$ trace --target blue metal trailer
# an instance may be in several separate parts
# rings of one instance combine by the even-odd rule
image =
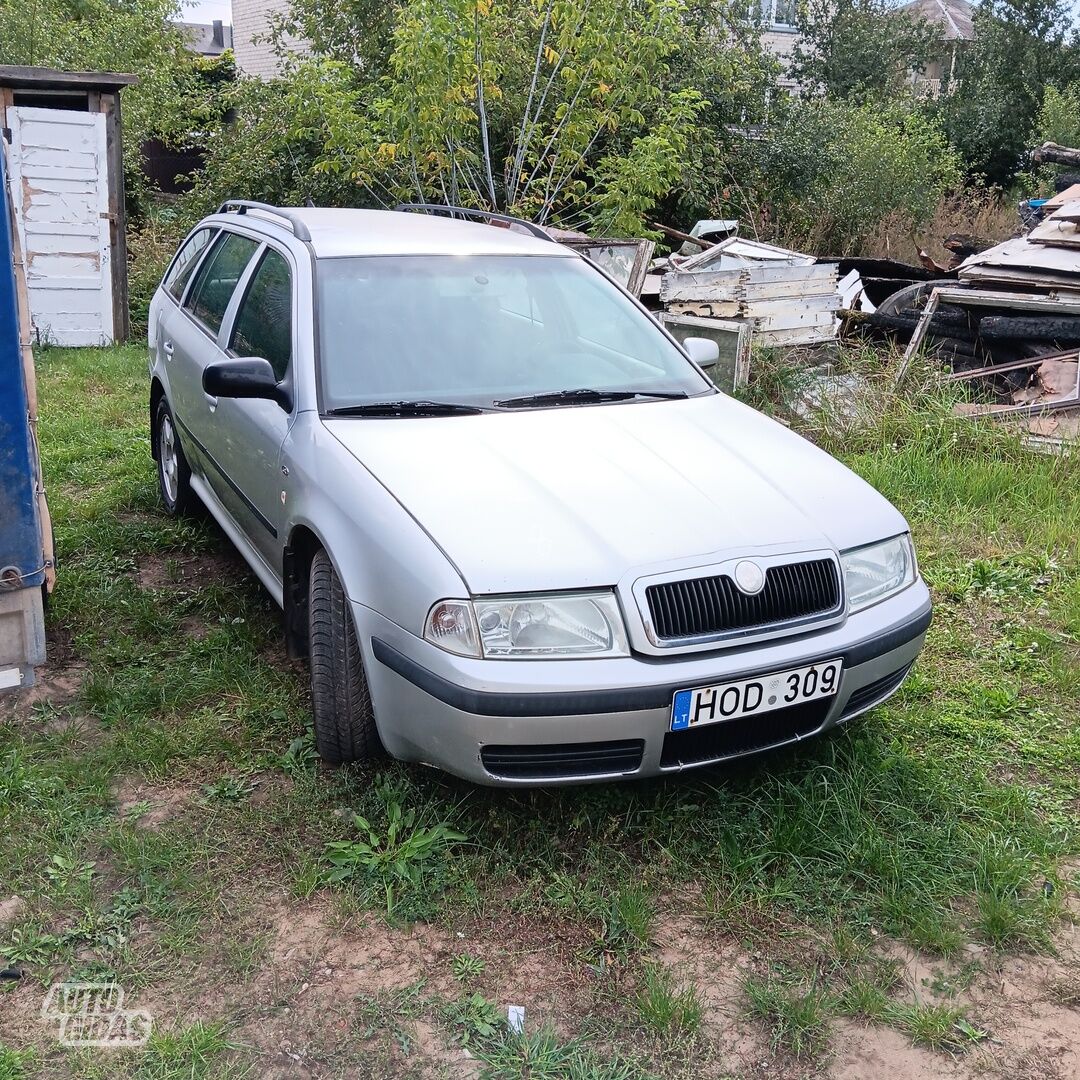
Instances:
[[[4,147],[0,145],[0,691],[29,686],[35,682],[35,667],[45,661],[44,594],[52,579],[52,547],[35,434],[36,396],[33,364],[29,346],[29,324],[21,282],[21,270],[9,199]]]

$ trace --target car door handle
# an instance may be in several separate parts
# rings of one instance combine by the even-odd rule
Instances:
[[[162,343],[162,348],[167,358],[172,358],[174,351],[174,345],[172,341],[167,340]]]

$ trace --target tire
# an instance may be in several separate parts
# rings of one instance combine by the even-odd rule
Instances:
[[[326,552],[319,550],[313,559],[309,578],[308,619],[311,690],[316,746],[321,757],[331,765],[370,761],[382,755],[371,698],[352,615],[340,581]]]
[[[190,483],[191,472],[182,448],[174,420],[166,399],[162,397],[155,412],[153,437],[154,455],[156,461],[161,501],[167,513],[173,518],[192,515],[198,508],[199,501]]]
[[[885,298],[877,307],[877,313],[884,315],[900,315],[910,311],[919,317],[929,298],[933,288],[955,286],[957,282],[953,279],[934,279],[929,281],[918,282],[903,288]]]

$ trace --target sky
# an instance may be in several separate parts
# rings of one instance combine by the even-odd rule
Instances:
[[[231,5],[230,0],[192,0],[184,5],[184,20],[191,22],[210,22],[219,19],[227,24],[231,24]]]

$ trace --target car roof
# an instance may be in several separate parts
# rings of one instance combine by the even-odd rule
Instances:
[[[574,256],[572,252],[552,241],[545,241],[519,230],[425,213],[331,208],[282,208],[283,215],[306,226],[310,234],[310,244],[317,258],[377,255],[529,255]],[[243,215],[234,212],[214,215],[207,220],[220,225],[244,225],[273,236],[292,235],[290,222],[267,211],[249,207]]]

